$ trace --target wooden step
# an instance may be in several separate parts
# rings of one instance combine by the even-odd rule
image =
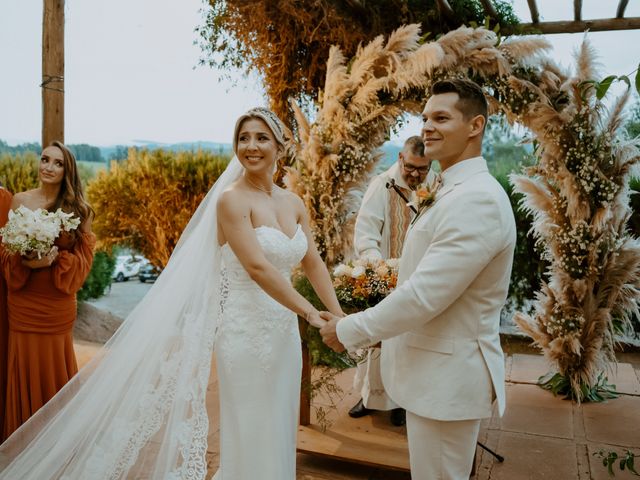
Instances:
[[[390,436],[384,429],[370,429],[366,431],[357,431],[346,429],[322,431],[320,427],[313,425],[298,427],[298,452],[338,459],[370,466],[403,471],[409,471],[409,457],[406,439],[398,439],[397,435]]]

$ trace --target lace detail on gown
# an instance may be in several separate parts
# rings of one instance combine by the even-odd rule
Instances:
[[[296,315],[269,296],[250,278],[229,246],[225,244],[222,248],[223,261],[225,266],[223,277],[223,286],[221,290],[221,313],[218,338],[224,333],[229,334],[216,344],[225,357],[225,361],[230,368],[234,364],[230,350],[234,347],[223,339],[231,336],[243,338],[263,370],[267,371],[270,367],[269,357],[273,354],[272,344],[269,340],[272,332],[288,336],[294,341],[299,335]],[[269,261],[280,271],[285,278],[290,279],[293,267],[299,263],[307,250],[306,238],[299,224],[292,239],[276,228],[264,226],[256,227],[255,231],[262,248]],[[246,313],[258,311],[262,314],[253,316]],[[232,302],[228,304],[231,296]]]
[[[214,479],[221,480],[294,480],[297,424],[299,404],[301,366],[301,345],[296,314],[281,305],[264,292],[248,275],[230,248],[224,245],[221,251],[226,273],[228,293],[221,293],[223,301],[216,350],[220,403],[220,467]],[[255,229],[258,241],[266,257],[289,282],[293,267],[301,261],[307,250],[307,240],[299,225],[293,238],[272,227],[259,227]]]

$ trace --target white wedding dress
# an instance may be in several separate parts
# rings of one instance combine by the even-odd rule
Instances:
[[[220,468],[214,480],[295,480],[296,438],[298,419],[302,356],[297,316],[265,293],[248,275],[231,249],[225,244],[221,250],[223,267],[222,308],[216,341],[216,356],[219,386],[220,410]],[[256,227],[255,232],[266,257],[288,280],[291,276],[292,268],[300,262],[307,250],[306,236],[299,225],[291,238],[278,229],[266,226]]]
[[[240,162],[234,158],[195,212],[158,280],[113,336],[85,367],[52,399],[0,446],[0,480],[204,480],[207,475],[206,453],[208,432],[217,428],[208,417],[205,398],[208,387],[212,353],[217,355],[220,403],[220,467],[216,480],[293,480],[295,476],[295,457],[301,366],[301,348],[296,315],[272,299],[250,279],[229,247],[218,245],[216,207],[220,194],[244,173]],[[299,225],[292,238],[277,229],[264,226],[254,229],[267,258],[288,278],[307,250],[306,237]]]

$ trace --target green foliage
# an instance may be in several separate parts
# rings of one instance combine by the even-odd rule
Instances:
[[[606,467],[610,476],[615,476],[614,469],[615,464],[619,461],[619,469],[622,471],[627,470],[633,475],[640,476],[635,467],[635,458],[640,458],[640,455],[636,455],[627,449],[623,456],[619,456],[617,452],[611,451],[606,452],[602,450],[597,451],[593,455],[602,459],[603,466]]]
[[[7,153],[0,154],[0,183],[8,190],[13,193],[29,190],[35,188],[39,185],[38,174],[38,156],[33,152],[28,151],[24,153],[11,154]]]
[[[203,197],[226,167],[229,159],[201,151],[186,151],[177,153],[161,150],[147,151],[130,149],[128,158],[125,162],[112,163],[109,171],[99,172],[96,178],[89,183],[86,195],[97,214],[92,227],[98,238],[100,247],[109,249],[116,245],[125,245],[142,254],[154,265],[163,267],[167,262],[181,234]]]
[[[109,161],[120,161],[128,159],[128,154],[129,148],[133,148],[137,150],[137,147],[129,147],[122,145],[117,145],[114,150],[109,157]]]
[[[515,217],[517,238],[509,289],[508,298],[512,305],[520,310],[525,309],[540,288],[544,273],[548,267],[548,263],[542,258],[542,252],[530,232],[533,220],[532,216],[519,208],[519,203],[523,195],[514,192],[507,176],[498,176],[497,179],[508,194]]]
[[[538,384],[541,388],[551,391],[555,396],[559,396],[576,401],[587,402],[601,402],[610,399],[617,398],[620,394],[615,390],[616,386],[607,383],[607,377],[601,372],[593,386],[582,384],[579,386],[580,392],[580,397],[578,398],[575,391],[570,382],[568,377],[556,372],[551,372],[538,378]]]
[[[596,98],[599,100],[603,99],[614,82],[623,82],[627,84],[627,88],[631,88],[631,79],[626,75],[615,76],[617,75],[610,75],[599,81],[595,80],[588,80],[582,81],[579,85],[583,93],[583,97],[586,92],[592,88],[595,89]],[[636,70],[635,82],[634,84],[637,92],[640,93],[640,70]]]
[[[86,144],[68,144],[67,146],[72,152],[76,158],[77,161],[96,162],[104,162],[100,148],[98,147]],[[42,150],[40,143],[25,143],[14,146],[10,146],[4,141],[0,140],[0,154],[6,153],[12,155],[16,155],[25,154],[30,152],[39,156]]]
[[[97,147],[86,144],[73,144],[68,146],[74,155],[77,161],[94,162],[104,162],[100,149]]]
[[[625,124],[624,128],[628,136],[632,138],[640,137],[640,101],[636,101],[636,102],[631,109],[631,114],[628,120]]]
[[[318,329],[312,326],[307,324],[302,334],[303,339],[309,348],[311,360],[311,364],[315,366],[320,365],[332,367],[340,371],[346,368],[355,367],[356,363],[345,353],[337,353],[325,345],[322,340]],[[316,294],[307,278],[303,275],[299,275],[294,278],[293,282],[294,288],[314,306],[317,310],[324,311],[326,309]]]
[[[0,156],[3,154],[16,155],[20,155],[25,154],[29,152],[39,155],[41,151],[41,147],[39,143],[25,143],[18,145],[14,146],[10,146],[4,141],[0,139]]]
[[[115,256],[110,255],[102,250],[95,253],[91,270],[83,286],[77,295],[78,300],[82,301],[93,298],[98,298],[102,296],[107,288],[111,285],[113,272],[115,267]]]
[[[512,173],[520,173],[524,167],[534,165],[536,161],[531,144],[522,144],[522,138],[517,135],[502,115],[492,115],[489,119],[485,132],[482,153],[487,162],[488,167],[491,173],[496,177],[505,177]]]

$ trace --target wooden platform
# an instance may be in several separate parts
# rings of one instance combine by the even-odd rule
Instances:
[[[322,431],[318,426],[300,426],[298,432],[298,452],[347,461],[369,466],[404,471],[409,471],[409,461],[406,440],[402,443],[390,439],[381,432],[375,432],[357,435],[356,432],[340,432],[333,430]]]
[[[329,402],[322,398],[315,399],[309,413],[310,424],[298,426],[298,452],[336,459],[368,466],[403,471],[409,471],[409,458],[406,431],[406,427],[395,427],[390,423],[389,412],[376,412],[371,415],[356,419],[348,417],[348,410],[359,400],[359,396],[351,390],[355,368],[343,372],[336,378],[338,386],[344,391],[344,397],[337,404],[337,411],[327,406]],[[317,421],[314,407],[324,406],[330,426],[323,432]]]

